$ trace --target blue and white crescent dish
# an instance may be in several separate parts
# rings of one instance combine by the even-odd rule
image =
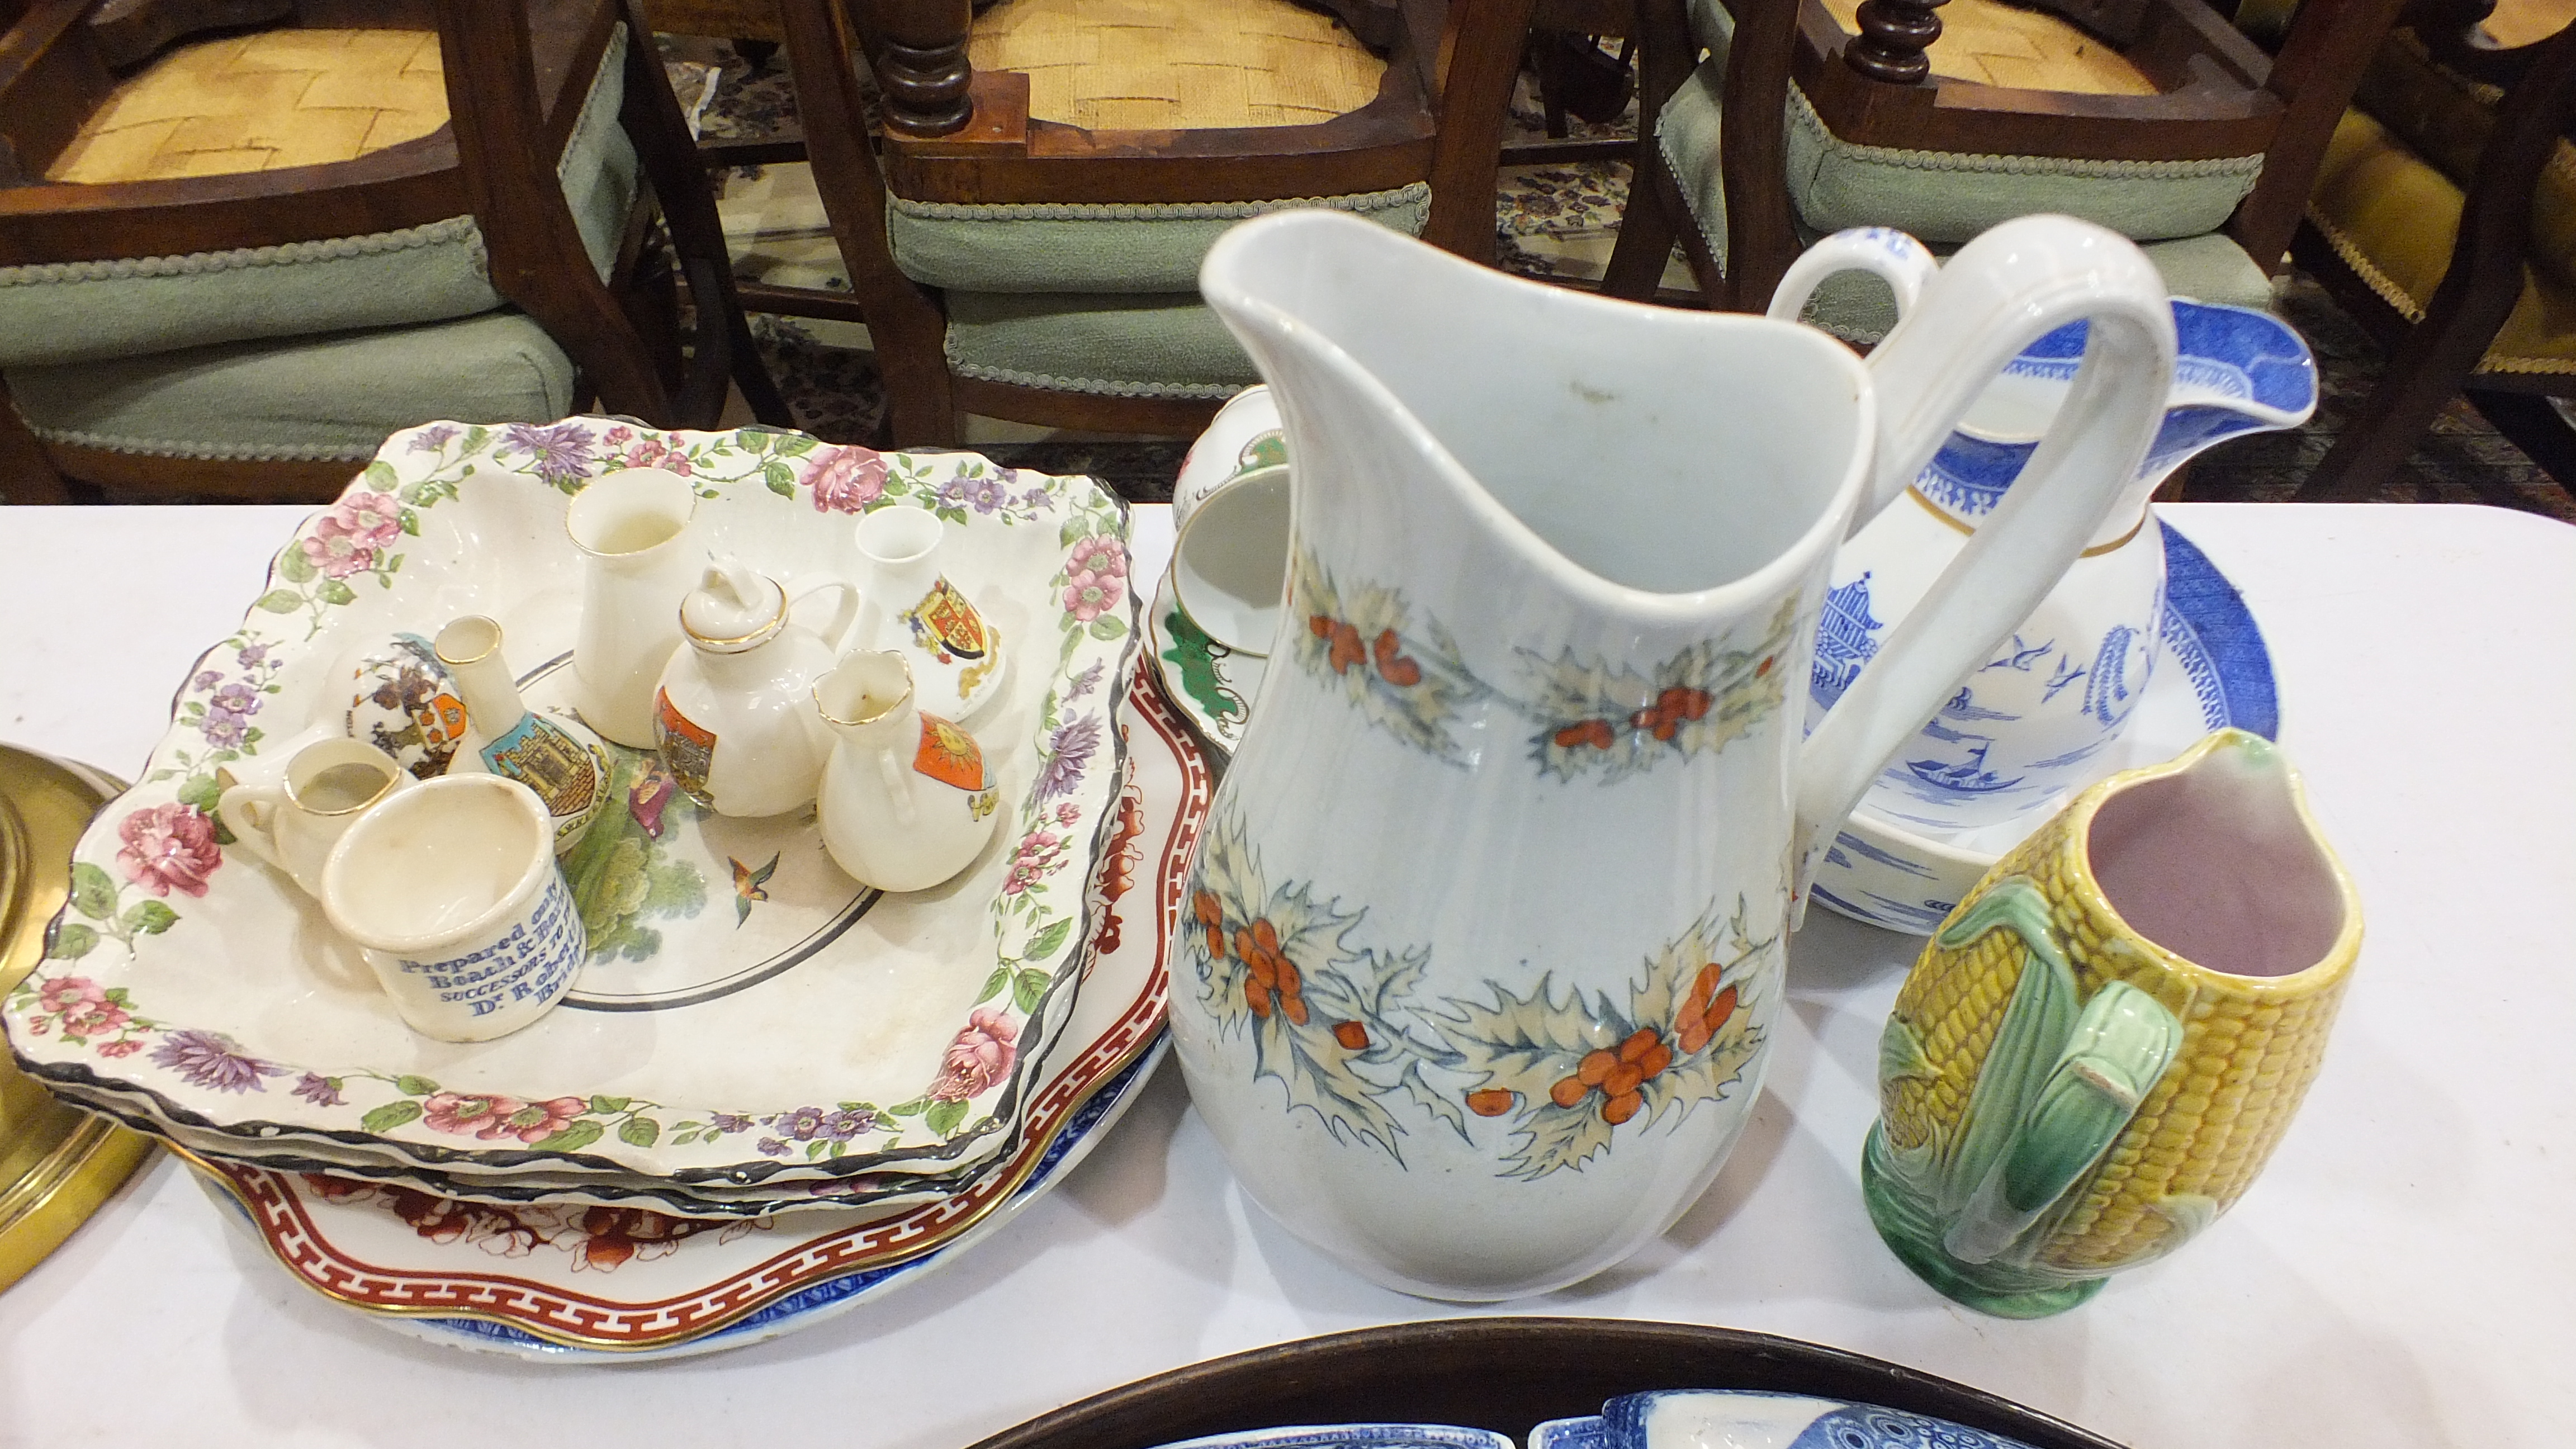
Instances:
[[[1563,1440],[1560,1449],[1597,1444],[1603,1449],[2026,1449],[2022,1442],[1944,1420],[1883,1407],[1779,1393],[1726,1390],[1677,1390],[1630,1395],[1608,1401],[1599,1420],[1603,1436],[1589,1441]]]
[[[1609,1429],[1602,1416],[1592,1415],[1547,1421],[1534,1427],[1527,1436],[1527,1449],[1614,1449]]]
[[[2160,523],[2166,563],[2165,599],[2159,635],[2161,657],[2119,742],[2094,757],[2086,780],[2172,756],[2212,729],[2233,726],[2273,739],[2279,730],[2279,704],[2266,643],[2238,590],[2195,545],[2169,524]],[[1975,830],[1939,834],[1887,820],[1865,807],[1850,818],[1825,856],[1814,885],[1816,899],[1843,915],[1901,933],[1920,935],[1932,932],[1993,862],[2047,818],[2046,812]]]
[[[1446,1425],[1376,1422],[1324,1425],[1286,1426],[1208,1436],[1164,1445],[1158,1449],[1518,1449],[1510,1437],[1489,1431]]]

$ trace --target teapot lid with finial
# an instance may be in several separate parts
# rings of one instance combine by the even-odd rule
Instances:
[[[711,559],[697,588],[685,597],[680,608],[680,624],[690,644],[703,652],[731,654],[745,652],[767,642],[779,632],[788,617],[788,600],[782,586],[730,554],[718,554]]]

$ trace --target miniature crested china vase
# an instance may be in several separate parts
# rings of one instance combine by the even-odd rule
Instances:
[[[853,646],[903,654],[919,696],[919,706],[959,721],[969,720],[999,698],[1004,673],[1001,635],[941,569],[946,525],[928,509],[899,505],[869,511],[855,526],[856,543],[863,567],[862,591],[864,599]]]
[[[467,769],[503,776],[527,786],[545,805],[555,825],[555,850],[559,855],[573,849],[600,814],[607,798],[613,769],[604,744],[594,732],[573,717],[527,710],[503,652],[500,625],[486,616],[471,615],[452,620],[435,638],[437,656],[452,673],[466,704],[468,753],[462,751],[449,773]]]
[[[895,652],[862,651],[851,654],[814,684],[811,700],[821,719],[839,737],[824,770],[820,796],[820,822],[826,848],[842,869],[865,885],[893,892],[925,890],[949,880],[971,864],[995,831],[999,787],[978,743],[961,726],[918,708],[906,659]]]
[[[2047,826],[1998,862],[1929,942],[1901,990],[1880,1045],[1881,1115],[1864,1148],[1864,1194],[1878,1232],[1907,1265],[1945,1295],[1991,1314],[2036,1318],[2083,1302],[2111,1272],[2169,1255],[2233,1204],[2262,1169],[2314,1077],[2361,941],[2361,913],[2352,885],[2310,819],[2296,775],[2269,741],[2232,728],[2213,734],[2174,761],[2113,776],[2085,790]]]
[[[810,704],[813,682],[834,664],[838,642],[856,612],[856,594],[847,583],[832,582],[807,590],[804,596],[835,589],[844,596],[838,613],[822,635],[791,622],[794,600],[781,585],[727,555],[706,566],[700,587],[688,595],[678,612],[687,646],[671,657],[662,674],[656,702],[655,741],[665,765],[682,790],[723,816],[759,817],[799,810],[815,801],[832,741]]]
[[[1785,947],[1811,863],[1887,755],[2034,604],[2094,532],[2152,436],[2172,357],[2172,323],[2154,272],[2131,242],[2062,217],[2017,220],[1962,249],[1867,366],[1823,333],[1770,319],[1639,307],[1517,281],[1347,217],[1299,211],[1238,225],[1209,253],[1202,290],[1271,384],[1297,468],[1287,606],[1266,680],[1202,834],[1173,951],[1173,1030],[1194,1101],[1250,1194],[1295,1232],[1378,1281],[1423,1295],[1488,1300],[1548,1290],[1608,1267],[1665,1229],[1710,1182],[1746,1120],[1781,999]],[[2038,335],[2089,316],[2094,354],[2033,477],[1978,556],[1931,593],[1873,671],[1801,746],[1797,700],[1836,545],[1912,480],[1982,383]]]
[[[605,738],[635,749],[655,746],[656,687],[666,663],[680,650],[682,636],[677,614],[683,598],[698,585],[708,552],[694,530],[695,489],[688,479],[661,469],[629,469],[607,473],[589,482],[568,506],[565,526],[584,559],[582,612],[573,661],[577,708],[583,720]]]
[[[1872,814],[1936,830],[1969,829],[2044,811],[2100,772],[2097,757],[2117,741],[2145,690],[2161,646],[2166,571],[2163,542],[2150,502],[2156,488],[2194,455],[2228,438],[2297,426],[2313,412],[2317,394],[2314,360],[2295,331],[2263,312],[2173,299],[2178,355],[2159,431],[2108,519],[2048,596],[1989,657],[1963,676],[1938,714],[1889,761],[1864,803]],[[2085,346],[2085,324],[2076,321],[2033,342],[1991,383],[1896,505],[1857,534],[1836,559],[1809,685],[1808,716],[1820,720],[1973,534],[1994,515],[2074,384]],[[1828,237],[1785,275],[1769,315],[1793,318],[1815,284],[1835,270],[1860,267],[1888,278],[1904,308],[1935,272],[1930,254],[1903,234],[1874,228]]]

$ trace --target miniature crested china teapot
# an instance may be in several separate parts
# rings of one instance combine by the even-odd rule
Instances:
[[[467,615],[450,622],[434,639],[436,656],[451,673],[463,698],[467,718],[464,744],[448,773],[483,771],[515,780],[531,789],[544,804],[554,824],[556,854],[571,852],[601,813],[613,770],[605,745],[596,733],[569,714],[527,710],[502,649],[502,626],[486,616]]]
[[[2230,437],[2297,426],[2313,412],[2317,394],[2314,362],[2298,334],[2265,312],[2172,299],[2179,350],[2157,435],[2106,521],[2041,605],[1959,682],[1939,713],[1889,761],[1863,804],[1874,815],[1940,830],[1968,829],[2043,811],[2099,772],[2097,757],[2121,737],[2160,653],[2166,558],[2150,501],[2155,489],[2193,455]],[[1940,574],[2004,500],[2075,384],[2085,345],[2085,324],[2078,320],[2034,341],[1992,381],[1896,505],[1867,525],[1837,556],[1810,680],[1808,717],[1820,720]],[[1929,251],[1902,233],[1871,227],[1828,237],[1794,263],[1775,294],[1768,315],[1794,319],[1817,283],[1840,269],[1865,269],[1887,278],[1903,311],[1938,269]]]
[[[1377,1281],[1434,1297],[1493,1299],[1545,1291],[1607,1268],[1664,1230],[1709,1184],[1746,1121],[1782,1002],[1786,944],[1813,862],[1888,755],[2036,604],[2099,527],[2153,435],[2173,360],[2173,324],[2155,271],[2130,241],[2069,218],[2020,218],[1971,243],[1933,279],[1869,367],[1825,334],[1777,320],[1636,306],[1520,281],[1336,213],[1288,211],[1237,225],[1208,254],[1202,291],[1272,386],[1297,466],[1287,606],[1264,686],[1202,833],[1172,951],[1172,1029],[1194,1102],[1249,1194],[1295,1232]],[[2089,317],[2091,357],[2018,497],[1802,746],[1797,699],[1836,546],[1912,481],[1984,383],[2039,335]]]
[[[814,680],[831,667],[858,604],[855,589],[837,581],[817,585],[792,598],[782,585],[725,554],[712,561],[677,612],[687,646],[672,656],[662,672],[656,698],[655,739],[665,765],[683,790],[722,816],[759,817],[799,810],[815,800],[832,740],[809,705]],[[832,588],[844,595],[837,613],[822,635],[791,622],[792,609],[803,599]]]
[[[824,771],[820,797],[820,821],[826,848],[843,870],[864,884],[886,891],[918,891],[941,884],[969,866],[995,831],[999,786],[975,739],[960,726],[918,708],[907,659],[895,652],[854,652],[815,683],[811,698],[820,718],[839,737]]]

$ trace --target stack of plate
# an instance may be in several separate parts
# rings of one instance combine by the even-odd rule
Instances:
[[[19,1059],[55,1092],[169,1141],[235,1195],[282,1260],[324,1292],[387,1314],[482,1320],[467,1338],[503,1346],[667,1352],[735,1341],[782,1297],[841,1304],[822,1290],[950,1251],[1064,1166],[1115,1113],[1160,1037],[1163,941],[1207,789],[1206,769],[1175,717],[1131,683],[1138,609],[1100,541],[1126,538],[1125,508],[1092,481],[1013,473],[971,455],[880,455],[774,431],[670,435],[576,419],[550,428],[432,426],[396,436],[344,498],[289,539],[243,624],[193,669],[141,783],[106,808],[75,850],[72,896],[44,959],[0,1011]],[[565,863],[593,948],[566,1006],[500,1041],[455,1046],[403,1027],[357,954],[292,883],[223,839],[209,813],[219,771],[253,777],[314,736],[347,730],[356,665],[469,611],[498,618],[532,706],[560,700],[580,601],[580,563],[562,525],[566,498],[597,472],[639,462],[692,476],[706,542],[784,580],[855,573],[850,527],[861,508],[916,503],[950,521],[949,576],[997,628],[1007,651],[1005,698],[975,722],[1010,817],[969,872],[932,892],[880,897],[832,866],[811,813],[743,822],[699,811],[640,752],[619,751],[609,813]]]

